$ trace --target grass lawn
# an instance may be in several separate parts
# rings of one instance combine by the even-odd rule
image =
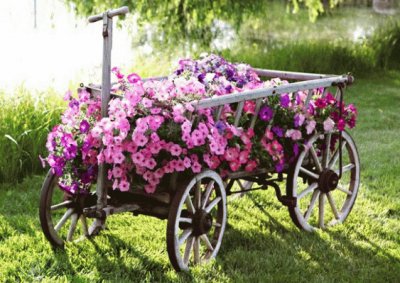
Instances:
[[[0,185],[0,281],[65,281],[84,282],[88,281],[143,282],[187,281],[210,282],[344,282],[400,282],[400,78],[400,72],[393,72],[381,77],[359,80],[347,91],[346,101],[355,103],[359,110],[359,123],[353,134],[359,149],[362,167],[361,189],[354,208],[345,224],[314,233],[307,233],[298,230],[291,221],[287,209],[277,201],[272,191],[256,192],[230,202],[228,208],[228,225],[220,251],[216,259],[209,264],[193,268],[190,273],[177,274],[170,266],[166,250],[166,222],[145,216],[133,217],[129,214],[109,217],[108,229],[95,239],[67,245],[65,251],[53,251],[43,236],[38,219],[39,192],[43,176],[32,177],[17,185]]]

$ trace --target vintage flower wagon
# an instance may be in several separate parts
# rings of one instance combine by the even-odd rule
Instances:
[[[346,109],[342,101],[345,87],[353,82],[353,77],[349,75],[338,76],[254,69],[253,73],[265,78],[278,78],[289,83],[268,85],[257,80],[258,87],[221,95],[217,95],[187,102],[193,111],[185,119],[192,122],[194,113],[203,109],[208,116],[208,125],[212,128],[204,130],[211,135],[212,131],[220,137],[221,125],[230,128],[236,137],[246,147],[251,139],[261,139],[260,145],[267,149],[273,161],[280,160],[278,166],[268,166],[261,162],[255,163],[248,158],[249,152],[235,145],[226,150],[223,161],[229,162],[230,170],[220,170],[220,159],[216,164],[209,160],[210,168],[194,169],[198,164],[194,157],[182,159],[185,166],[175,170],[165,165],[165,176],[161,177],[156,190],[149,194],[140,189],[122,190],[122,182],[114,186],[107,177],[110,173],[120,177],[119,165],[110,171],[108,162],[99,162],[97,178],[83,189],[68,187],[67,191],[59,181],[63,172],[57,172],[54,159],[48,162],[52,167],[43,184],[40,201],[40,221],[45,236],[54,247],[63,247],[65,241],[72,241],[98,234],[105,226],[107,217],[115,213],[131,212],[135,215],[143,214],[167,220],[167,250],[171,262],[176,271],[187,270],[190,265],[205,262],[216,256],[220,248],[227,221],[227,196],[244,193],[252,190],[273,188],[279,201],[288,208],[292,220],[299,228],[310,231],[343,222],[349,214],[357,196],[360,180],[360,162],[355,143],[343,126]],[[110,73],[111,69],[112,17],[127,13],[128,9],[123,7],[89,18],[90,22],[103,21],[104,52],[102,85],[82,86],[81,91],[90,94],[90,98],[101,98],[101,116],[108,121],[109,110],[111,100],[120,96],[111,91]],[[320,127],[311,120],[304,122],[308,114],[295,113],[294,117],[296,129],[303,129],[304,137],[300,139],[301,130],[286,130],[286,136],[281,135],[282,129],[278,127],[259,129],[260,121],[269,121],[271,109],[264,105],[275,98],[281,101],[276,111],[290,114],[293,109],[305,109],[306,113],[320,111],[318,115],[326,115],[328,107],[339,123],[334,128],[328,116]],[[69,144],[65,134],[59,138],[56,133],[49,146],[54,149],[58,137],[68,150],[59,154],[76,156],[76,142],[69,136]],[[273,153],[282,150],[280,143],[273,141],[275,136],[293,143],[293,158],[283,159]],[[88,122],[80,121],[80,133],[87,133]],[[179,156],[184,149],[174,145],[177,152],[170,151],[170,157]],[[136,140],[135,150],[144,147],[148,140],[146,136],[144,142]],[[166,77],[143,79],[148,82],[164,81]],[[152,169],[158,165],[142,159],[142,163]],[[284,195],[278,183],[286,180],[286,192]],[[99,147],[100,152],[109,146],[103,137],[104,144]],[[137,167],[136,172],[143,173],[144,168]],[[75,103],[70,103],[71,109],[77,109]],[[129,78],[136,84],[138,78]],[[329,93],[336,89],[335,97]],[[140,156],[132,154],[132,159]],[[135,178],[131,184],[135,187]],[[115,190],[115,186],[119,186],[120,190]],[[283,104],[282,98],[288,99]],[[137,135],[134,139],[144,136]],[[320,97],[314,102],[316,96]]]

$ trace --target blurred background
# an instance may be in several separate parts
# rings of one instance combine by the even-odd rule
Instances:
[[[124,19],[119,19],[114,35],[112,64],[145,75],[155,75],[166,72],[171,63],[183,56],[194,56],[203,51],[219,53],[234,61],[243,61],[259,67],[301,71],[332,73],[352,72],[360,76],[380,69],[397,68],[400,63],[399,0],[383,0],[305,1],[301,2],[276,0],[262,1],[249,0],[243,1],[226,0],[222,1],[160,1],[53,0],[22,0],[18,1],[0,1],[0,9],[3,13],[0,22],[4,33],[0,51],[0,88],[11,91],[22,84],[30,89],[46,89],[50,87],[58,91],[65,91],[70,83],[98,81],[102,55],[101,23],[87,24],[87,16],[124,5],[129,6],[131,13]]]

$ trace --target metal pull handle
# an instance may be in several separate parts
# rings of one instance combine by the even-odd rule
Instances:
[[[106,14],[107,12],[107,17],[111,18],[115,16],[127,14],[129,12],[129,8],[126,6],[124,6],[119,8],[105,12]],[[93,23],[102,20],[103,18],[104,13],[96,15],[92,16],[91,15],[88,19],[89,23]]]

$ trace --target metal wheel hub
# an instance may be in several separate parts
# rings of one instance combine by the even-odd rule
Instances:
[[[203,234],[207,233],[211,230],[213,222],[213,219],[210,213],[208,213],[204,210],[197,210],[193,217],[193,233],[195,236],[199,236]]]
[[[336,189],[338,185],[339,181],[339,177],[333,170],[327,169],[322,172],[318,181],[318,184],[319,190],[325,193],[327,193]]]

